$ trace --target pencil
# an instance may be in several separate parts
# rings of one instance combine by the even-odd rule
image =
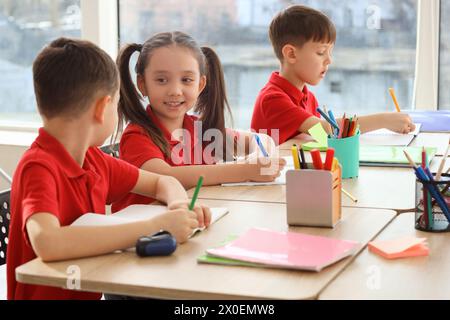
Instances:
[[[438,171],[436,175],[436,181],[440,181],[441,179],[445,164],[449,154],[450,148],[450,143],[447,148],[446,152],[440,164]]]
[[[201,187],[203,182],[203,176],[200,176],[196,187],[190,204],[189,206],[189,210],[193,210]]]
[[[398,101],[396,97],[395,92],[393,88],[389,88],[389,91],[396,108],[397,112],[401,112],[400,105],[399,107]]]
[[[341,188],[342,192],[343,193],[355,203],[356,203],[359,201],[347,191],[343,188]]]

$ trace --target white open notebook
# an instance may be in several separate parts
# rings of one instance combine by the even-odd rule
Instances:
[[[361,135],[360,140],[361,145],[368,145],[391,146],[408,146],[412,141],[420,132],[421,124],[416,124],[416,129],[408,134],[401,134],[393,132],[387,129],[381,129],[377,130],[367,133]]]
[[[168,210],[166,206],[158,205],[132,205],[122,210],[121,210],[114,214],[108,215],[92,213],[87,213],[81,216],[70,225],[74,226],[103,226],[124,224],[133,222],[146,220],[163,213]],[[211,208],[211,225],[228,213],[228,208]],[[202,231],[206,228],[197,228],[192,232],[191,237],[200,231]]]

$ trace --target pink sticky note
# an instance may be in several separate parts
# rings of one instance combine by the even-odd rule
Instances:
[[[429,255],[429,249],[426,244],[426,238],[405,237],[391,240],[379,241],[375,241],[368,244],[369,250],[387,259],[394,259]]]

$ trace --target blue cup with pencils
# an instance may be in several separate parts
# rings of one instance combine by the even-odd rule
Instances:
[[[405,149],[404,154],[413,168],[417,178],[416,183],[416,201],[415,228],[422,231],[431,232],[450,232],[450,170],[444,173],[445,164],[450,151],[450,145],[449,145],[436,174],[432,173],[428,165],[429,163],[425,149],[423,148],[421,164],[417,165]]]
[[[331,126],[332,130],[332,134],[328,136],[328,147],[335,149],[335,155],[342,167],[342,179],[355,178],[359,176],[360,140],[360,133],[357,115],[348,119],[344,113],[343,119],[337,120],[331,110],[325,111],[318,107],[317,110],[320,114]]]
[[[339,129],[334,130],[334,133],[328,137],[328,147],[335,149],[335,155],[342,167],[342,179],[355,178],[359,176],[360,143],[360,132],[357,117],[347,118],[344,115],[339,124]]]
[[[423,180],[418,178],[416,181],[416,201],[415,228],[418,230],[428,232],[450,232],[450,223],[447,216],[445,214],[444,210],[450,211],[450,174],[444,174],[439,181],[436,179],[436,175],[433,175],[434,179]],[[443,202],[439,203],[435,197],[429,190],[435,189],[442,196]]]

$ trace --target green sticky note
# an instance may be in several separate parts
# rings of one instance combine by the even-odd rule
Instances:
[[[328,147],[328,136],[326,132],[320,123],[318,123],[310,129],[308,131],[311,136],[317,142],[310,142],[303,145],[302,147],[305,151],[309,151],[314,149],[318,149],[321,151],[326,151]]]

